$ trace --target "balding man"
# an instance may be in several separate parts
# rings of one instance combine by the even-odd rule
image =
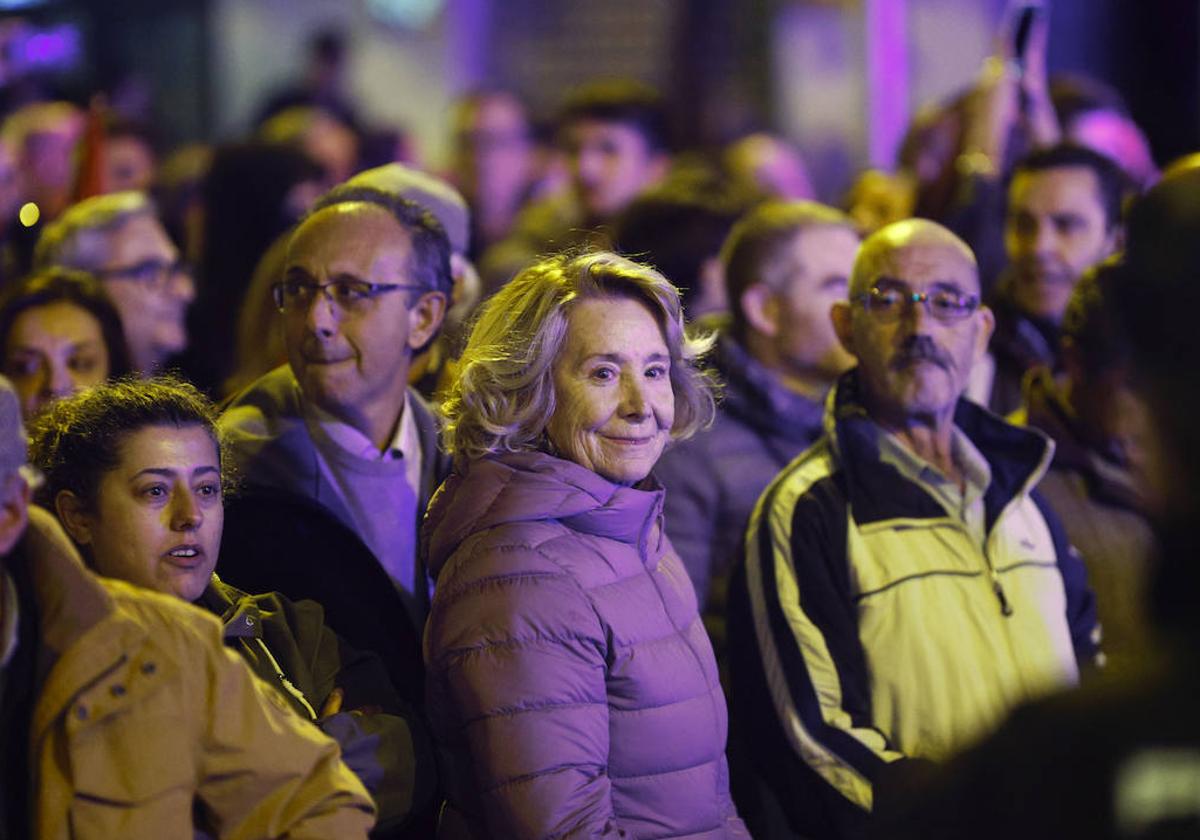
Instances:
[[[834,304],[831,313],[837,336],[859,365],[839,378],[827,402],[824,437],[789,465],[766,490],[752,516],[730,608],[733,712],[795,829],[806,836],[855,837],[903,789],[922,760],[943,760],[996,725],[1015,704],[1078,680],[1080,665],[1095,655],[1095,610],[1081,562],[1069,548],[1061,527],[1033,490],[1050,461],[1052,446],[1041,433],[1017,428],[961,398],[969,369],[986,349],[994,319],[980,303],[978,272],[971,250],[952,233],[929,221],[909,220],[888,225],[865,241],[854,262],[848,299]]]

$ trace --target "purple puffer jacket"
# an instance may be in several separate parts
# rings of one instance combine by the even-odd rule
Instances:
[[[443,759],[449,806],[440,834],[484,838],[719,838],[748,836],[729,795],[725,749],[727,716],[709,640],[699,619],[693,587],[661,528],[663,492],[618,486],[577,464],[539,453],[519,453],[473,461],[451,475],[431,504],[424,529],[426,558],[437,585],[425,635],[428,710]]]

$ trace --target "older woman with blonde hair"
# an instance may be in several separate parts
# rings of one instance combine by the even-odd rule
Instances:
[[[729,794],[725,757],[726,711],[711,647],[698,615],[694,590],[662,527],[663,491],[649,473],[669,441],[689,435],[712,418],[713,400],[705,377],[694,363],[705,343],[685,336],[677,291],[659,273],[611,253],[551,256],[526,268],[484,306],[444,404],[446,444],[455,457],[455,469],[429,506],[422,547],[437,585],[425,635],[429,710],[447,777],[447,798],[439,836],[482,838],[568,837],[747,837]]]

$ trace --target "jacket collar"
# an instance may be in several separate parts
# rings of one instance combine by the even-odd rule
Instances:
[[[435,496],[422,529],[422,550],[434,579],[459,545],[473,534],[493,527],[555,520],[578,532],[623,542],[638,550],[645,564],[654,566],[663,550],[661,519],[665,492],[652,476],[634,487],[615,484],[582,465],[542,452],[530,451],[495,455],[459,463]]]
[[[827,397],[825,421],[826,431],[844,474],[845,490],[856,520],[861,523],[900,519],[939,519],[945,517],[945,510],[929,493],[900,474],[896,468],[881,461],[878,440],[882,430],[868,415],[860,399],[858,373],[856,367],[842,376]],[[986,459],[993,477],[984,495],[985,527],[989,531],[1005,507],[1016,497],[1031,490],[1044,474],[1053,455],[1054,445],[1043,433],[1013,426],[969,400],[959,399],[953,421]]]
[[[218,616],[223,623],[223,636],[226,640],[238,638],[262,638],[262,615],[254,597],[225,583],[214,573],[208,585],[196,603]]]
[[[232,399],[222,415],[220,427],[228,439],[239,469],[250,485],[318,501],[352,531],[357,531],[354,521],[339,492],[329,484],[318,462],[318,453],[304,418],[301,389],[289,365],[284,364],[257,380]],[[422,472],[418,500],[421,511],[425,508],[438,480],[445,472],[444,456],[439,452],[437,424],[431,410],[416,391],[408,388],[405,411],[411,411],[416,427],[422,458]]]

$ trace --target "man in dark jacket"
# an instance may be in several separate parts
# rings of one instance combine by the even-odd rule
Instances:
[[[712,427],[666,451],[654,471],[666,489],[666,529],[691,576],[719,661],[724,653],[724,608],[728,577],[755,501],[772,478],[821,434],[822,400],[831,383],[854,362],[837,341],[827,315],[834,300],[843,299],[859,240],[851,220],[838,210],[811,202],[770,202],[750,212],[733,228],[720,254],[733,315],[729,329],[720,338],[714,366],[724,383],[723,399]]]
[[[438,335],[451,287],[448,238],[431,214],[409,201],[372,188],[343,186],[323,198],[289,241],[284,278],[273,290],[282,315],[289,364],[266,375],[233,399],[220,422],[231,448],[231,461],[246,487],[227,512],[221,572],[231,583],[246,591],[278,591],[295,600],[310,598],[324,605],[330,625],[357,648],[378,652],[405,700],[419,709],[422,695],[419,638],[430,596],[427,576],[417,561],[418,527],[428,499],[446,471],[431,411],[407,384],[411,359]]]

